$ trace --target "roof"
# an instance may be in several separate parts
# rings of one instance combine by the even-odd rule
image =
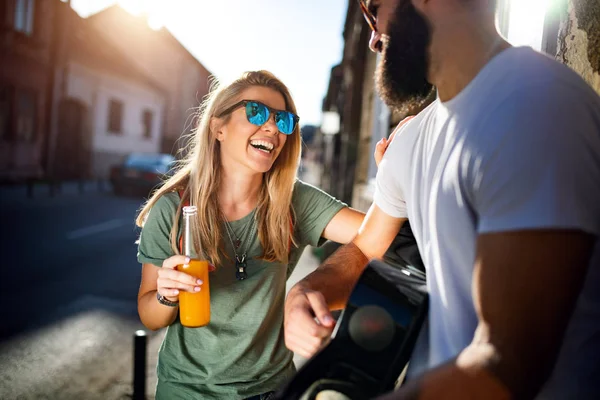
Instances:
[[[81,18],[75,11],[71,9],[72,26],[71,45],[68,52],[68,59],[73,60],[76,58],[86,64],[93,66],[94,69],[99,69],[120,75],[136,81],[144,83],[164,94],[166,89],[145,73],[143,69],[136,67],[134,63],[129,62],[129,58],[124,54],[115,46],[105,39],[101,33],[86,19]]]
[[[165,26],[158,30],[151,29],[148,24],[145,16],[135,16],[131,14],[119,5],[115,4],[87,17],[91,21],[104,18],[121,18],[127,21],[126,24],[130,27],[134,27],[141,30],[146,34],[151,35],[155,35],[166,41],[169,41],[172,45],[176,47],[187,57],[195,62],[208,76],[213,74],[182,44]]]

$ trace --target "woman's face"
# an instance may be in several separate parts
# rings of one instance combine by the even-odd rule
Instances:
[[[287,139],[287,135],[280,133],[275,123],[272,113],[266,123],[261,126],[254,125],[247,120],[245,106],[241,106],[232,112],[227,124],[217,125],[216,136],[220,143],[221,159],[224,167],[240,168],[239,172],[246,171],[253,173],[263,173],[269,171],[280,153]],[[262,103],[276,110],[285,110],[285,101],[283,95],[279,92],[269,88],[258,86],[254,86],[245,90],[236,101],[245,100],[254,100]]]

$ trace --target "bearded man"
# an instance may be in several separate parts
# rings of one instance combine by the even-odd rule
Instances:
[[[385,399],[600,399],[600,247],[597,239],[600,232],[600,98],[573,70],[527,47],[513,47],[496,32],[494,0],[375,0],[359,2],[373,32],[369,47],[383,56],[375,76],[380,96],[390,107],[406,110],[421,106],[435,89],[435,100],[408,122],[399,127],[380,164],[374,201],[355,240],[337,251],[315,271],[291,289],[285,303],[285,339],[290,350],[311,357],[331,333],[334,323],[329,310],[342,307],[369,259],[381,257],[408,218],[426,268],[430,301],[428,323],[421,333],[410,362],[407,383]]]

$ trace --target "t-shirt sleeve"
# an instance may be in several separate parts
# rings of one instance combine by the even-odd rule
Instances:
[[[318,246],[322,245],[326,240],[322,238],[322,234],[325,228],[336,214],[347,205],[331,196],[320,189],[298,180],[295,185],[292,201],[295,213],[295,232],[300,245],[307,245]]]
[[[398,218],[406,218],[408,217],[405,199],[399,186],[397,180],[398,176],[394,166],[394,161],[397,157],[395,148],[398,144],[398,140],[394,140],[389,146],[380,164],[377,172],[375,185],[374,204],[391,217]]]
[[[556,84],[551,88],[524,88],[515,96],[511,96],[512,101],[501,104],[497,112],[490,112],[494,119],[488,119],[476,133],[485,137],[473,142],[480,144],[480,148],[471,149],[469,183],[474,210],[477,216],[479,233],[485,233],[529,229],[576,229],[595,234],[600,233],[600,120],[599,103],[596,96],[587,96],[565,85]],[[539,90],[550,91],[540,96]]]
[[[150,211],[142,229],[139,241],[137,258],[140,263],[149,263],[158,266],[162,266],[163,261],[174,254],[170,244],[170,234],[173,223],[173,219],[178,205],[179,198],[176,193],[169,193],[159,198]]]

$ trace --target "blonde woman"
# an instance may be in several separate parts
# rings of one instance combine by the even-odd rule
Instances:
[[[187,159],[180,168],[152,197],[140,212],[136,222],[143,228],[139,244],[138,261],[143,264],[142,277],[138,298],[138,309],[141,320],[150,330],[169,327],[159,353],[156,399],[264,399],[295,373],[292,354],[285,346],[283,332],[283,310],[286,282],[307,245],[317,246],[325,239],[347,244],[354,238],[364,216],[316,188],[296,178],[301,149],[301,139],[295,105],[287,87],[268,71],[248,72],[228,86],[213,89],[202,106],[200,118]],[[215,267],[210,276],[211,324],[201,328],[185,328],[179,323],[177,302],[180,291],[198,292],[203,285],[189,275],[175,270],[175,266],[186,263],[186,257],[177,254],[182,203],[187,201],[198,208],[199,220],[197,236],[205,255]],[[245,276],[237,275],[234,260],[244,255],[246,259]]]

